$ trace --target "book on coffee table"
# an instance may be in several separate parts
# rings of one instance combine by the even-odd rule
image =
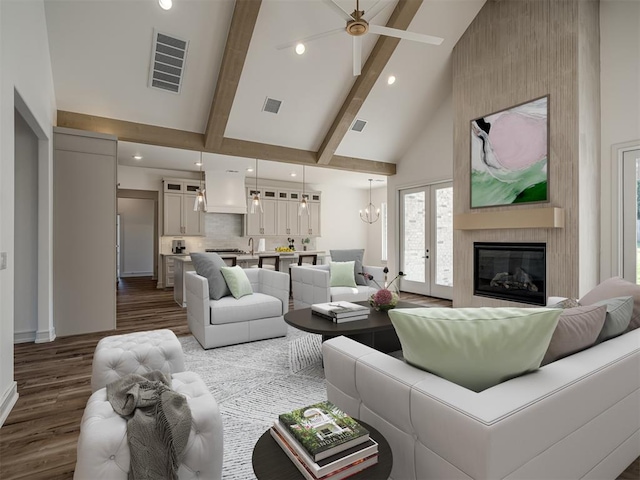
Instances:
[[[312,311],[313,315],[319,316],[335,323],[340,323],[347,322],[351,321],[364,320],[369,318],[369,311],[363,314],[355,315],[344,317],[333,317],[316,311]]]
[[[286,432],[278,428],[275,424],[270,430],[270,434],[294,464],[307,480],[340,480],[351,476],[371,466],[375,465],[378,461],[377,443],[372,438],[362,445],[359,451],[352,453],[351,449],[321,461],[322,465],[312,461],[304,449],[296,448],[295,439],[286,436]],[[358,446],[352,448],[357,450]]]
[[[354,419],[343,412],[330,402],[326,401],[279,415],[279,422],[297,441],[309,454],[312,459],[316,462],[352,447],[363,443],[369,439],[369,432]]]
[[[314,304],[311,307],[312,313],[326,316],[335,319],[341,319],[356,316],[368,315],[370,311],[368,307],[344,301],[339,301],[337,302],[333,302]]]

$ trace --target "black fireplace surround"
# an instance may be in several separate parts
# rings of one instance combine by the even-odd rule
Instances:
[[[546,305],[546,243],[495,243],[475,242],[474,247],[474,295],[500,299],[517,302],[538,305]]]

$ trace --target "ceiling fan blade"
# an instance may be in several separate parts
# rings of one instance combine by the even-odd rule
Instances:
[[[390,3],[379,0],[369,9],[365,13],[363,19],[369,22],[385,9]]]
[[[361,73],[361,68],[362,58],[361,60],[362,52],[362,36],[353,36],[353,75],[358,77]]]
[[[335,13],[339,15],[342,19],[346,21],[350,21],[354,18],[346,11],[332,0],[321,0],[328,6],[333,9]]]
[[[300,43],[307,43],[314,40],[336,34],[341,32],[345,32],[344,26],[339,28],[317,34],[290,42],[289,42],[276,46],[276,49],[280,50],[288,48],[293,47]]]
[[[381,35],[410,40],[433,45],[440,45],[444,40],[443,38],[422,34],[387,27],[369,24],[369,32]]]

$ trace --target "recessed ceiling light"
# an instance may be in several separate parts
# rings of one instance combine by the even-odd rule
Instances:
[[[295,50],[298,55],[302,55],[304,53],[306,49],[304,44],[300,43],[298,43],[295,48]]]
[[[294,172],[291,172],[290,175],[291,177],[295,177],[298,175]]]
[[[172,0],[159,0],[159,4],[162,9],[167,10],[171,9],[172,7]]]
[[[195,164],[195,165],[199,167],[203,165],[203,163],[199,161],[197,161],[193,163]]]
[[[396,79],[396,77],[392,75],[390,75],[387,81],[388,85],[391,85],[395,83]]]
[[[132,156],[134,160],[141,160],[144,158],[141,155],[137,154]]]
[[[252,172],[255,170],[251,167],[249,167],[245,170],[248,172]]]

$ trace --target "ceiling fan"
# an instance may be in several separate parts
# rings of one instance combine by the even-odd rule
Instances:
[[[346,28],[343,27],[320,33],[298,40],[279,45],[276,48],[280,50],[288,48],[314,40],[346,31],[353,39],[353,73],[355,77],[361,74],[362,52],[362,36],[368,33],[371,33],[420,42],[435,45],[439,45],[443,42],[443,38],[396,29],[368,23],[391,3],[379,0],[366,12],[360,9],[359,4],[359,0],[356,0],[356,9],[350,14],[332,0],[321,0],[328,6],[346,22]]]

